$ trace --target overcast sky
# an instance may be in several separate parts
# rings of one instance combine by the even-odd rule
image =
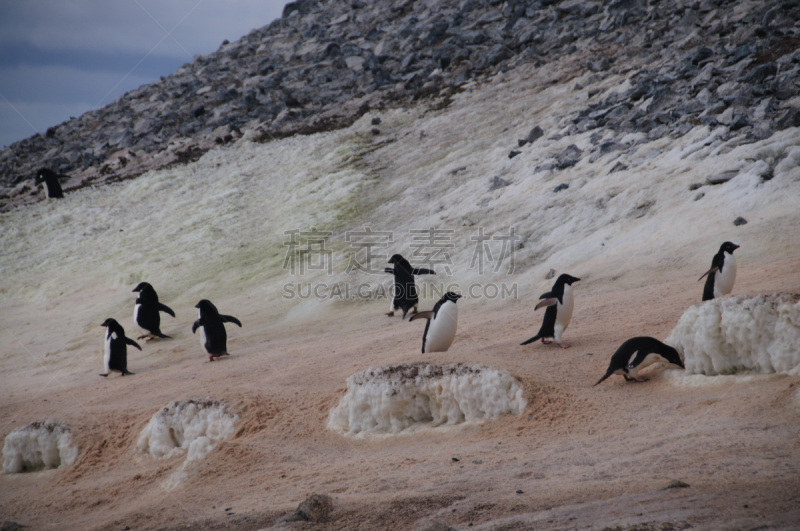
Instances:
[[[199,54],[205,55],[217,50],[224,39],[234,42],[254,29],[265,26],[280,16],[287,0],[0,0],[0,147],[31,136],[92,109],[104,106],[126,92],[170,74]]]

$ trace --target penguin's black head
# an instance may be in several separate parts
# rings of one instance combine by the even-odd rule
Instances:
[[[216,314],[219,313],[215,306],[209,300],[203,299],[198,302],[195,306],[200,312]]]
[[[102,327],[106,327],[113,330],[121,328],[121,326],[115,319],[111,318],[107,318],[101,325]]]
[[[728,254],[732,254],[735,250],[739,248],[739,245],[737,245],[729,241],[726,241],[721,245],[720,250],[722,252],[727,252]]]
[[[53,171],[47,168],[40,168],[37,172],[35,179],[37,184],[44,182],[48,178],[57,178],[57,174]]]
[[[452,292],[448,291],[443,295],[442,300],[443,301],[451,301],[455,303],[456,303],[458,299],[462,297],[462,295]]]
[[[570,275],[568,274],[563,274],[558,277],[557,282],[562,284],[571,285],[575,282],[580,281],[581,279]]]
[[[405,260],[400,254],[395,254],[391,256],[387,263],[394,264],[406,261]]]
[[[141,282],[131,291],[136,292],[154,291],[154,290],[150,284],[146,282]]]

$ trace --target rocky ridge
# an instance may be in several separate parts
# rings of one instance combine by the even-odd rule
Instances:
[[[774,131],[800,125],[800,2],[775,0],[764,2],[617,0],[609,3],[587,0],[521,2],[513,0],[419,0],[340,3],[330,0],[300,0],[286,5],[282,17],[233,43],[224,42],[216,53],[196,57],[174,74],[123,95],[108,106],[90,112],[0,150],[0,211],[44,198],[31,177],[43,165],[71,176],[64,191],[135,177],[143,172],[195,160],[214,146],[235,141],[249,129],[261,141],[347,126],[371,109],[428,102],[433,107],[448,104],[448,96],[494,74],[527,62],[546,69],[548,63],[567,61],[578,72],[592,71],[597,81],[613,74],[627,78],[620,91],[589,98],[585,108],[573,109],[560,118],[559,131],[543,131],[534,124],[530,135],[508,148],[521,149],[544,134],[549,137],[598,130],[592,151],[564,150],[546,169],[566,168],[585,158],[634,147],[608,138],[638,131],[648,142],[668,135],[679,137],[696,125],[726,126],[728,136],[740,136],[743,142],[769,137]],[[569,79],[552,79],[551,84],[568,83]]]

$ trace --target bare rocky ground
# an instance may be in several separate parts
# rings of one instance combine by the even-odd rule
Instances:
[[[420,356],[418,325],[385,317],[383,301],[343,308],[319,322],[246,327],[232,335],[230,358],[209,364],[189,330],[190,321],[174,323],[174,339],[148,343],[146,354],[132,353],[129,363],[136,376],[98,378],[96,356],[77,356],[69,375],[48,372],[46,356],[38,366],[5,380],[2,419],[58,417],[74,427],[81,454],[72,468],[0,477],[2,518],[34,528],[131,529],[220,529],[224,528],[349,529],[531,529],[793,529],[800,518],[800,432],[797,378],[783,375],[732,376],[715,378],[656,375],[647,383],[629,385],[616,376],[598,386],[591,386],[604,372],[611,354],[624,339],[644,333],[665,338],[683,311],[699,297],[697,282],[663,264],[631,280],[577,283],[575,316],[566,334],[570,349],[541,345],[518,346],[539,325],[530,300],[489,307],[462,300],[458,337],[449,352]],[[509,371],[523,382],[529,405],[523,414],[472,425],[369,440],[348,439],[326,429],[328,414],[344,393],[345,378],[365,367],[422,360],[438,363],[478,363]],[[192,469],[181,472],[181,456],[158,462],[135,451],[136,438],[155,411],[178,397],[209,396],[229,404],[241,418],[235,434]],[[800,256],[770,261],[745,254],[748,266],[741,271],[735,295],[775,292],[800,293]],[[315,493],[331,496],[333,509],[322,523],[292,519],[299,503]],[[20,307],[3,325],[24,334],[36,327],[34,315]],[[62,337],[46,329],[39,331],[37,348],[59,350]],[[259,322],[259,310],[252,306],[236,314],[245,323]]]

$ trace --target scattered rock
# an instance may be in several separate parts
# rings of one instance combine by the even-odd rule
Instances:
[[[539,138],[544,135],[543,131],[540,126],[535,126],[530,132],[527,137],[522,139],[518,139],[518,146],[522,147],[527,144],[535,142]]]
[[[490,192],[510,185],[512,183],[509,181],[507,181],[498,176],[495,176],[490,187]]]
[[[546,281],[547,280],[554,278],[556,273],[555,269],[551,268],[545,277]]]
[[[323,522],[328,519],[334,508],[332,499],[329,495],[314,494],[300,503],[294,515],[294,520],[304,520],[310,522]]]
[[[554,188],[553,192],[556,193],[561,192],[559,191],[565,190],[569,188],[569,185],[566,183],[561,183]]]
[[[708,177],[705,184],[712,185],[716,185],[723,184],[729,181],[739,174],[738,170],[731,170]]]
[[[748,223],[746,219],[740,216],[735,219],[733,223],[734,223],[735,226],[739,226],[744,225]]]
[[[521,153],[520,151],[513,150],[508,154],[508,158],[511,159],[515,157]]]
[[[16,531],[23,528],[28,527],[12,521],[4,521],[2,527],[0,531]]]
[[[664,490],[676,488],[686,488],[690,487],[690,485],[686,483],[679,480],[672,480],[664,489]]]

